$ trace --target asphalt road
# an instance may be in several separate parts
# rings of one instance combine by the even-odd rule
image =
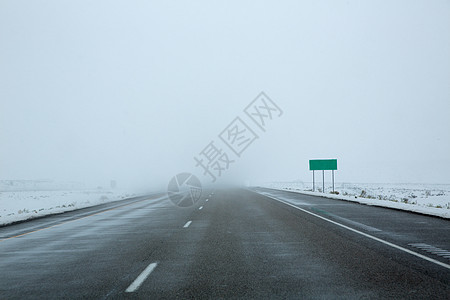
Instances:
[[[205,191],[197,206],[186,208],[175,208],[168,199],[161,195],[137,198],[53,216],[0,228],[0,299],[83,299],[234,298],[285,298],[304,299],[367,298],[450,299],[450,224],[448,220],[347,202],[266,189]]]

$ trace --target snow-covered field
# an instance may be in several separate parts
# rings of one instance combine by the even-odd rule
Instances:
[[[15,181],[11,186],[10,181],[0,181],[0,225],[8,224],[13,222],[25,220],[41,216],[73,210],[119,200],[136,196],[136,194],[130,191],[121,189],[87,188],[79,184],[73,183],[61,183],[22,181]]]
[[[335,184],[335,191],[339,194],[331,194],[332,186],[328,183],[325,184],[325,193],[322,193],[322,183],[316,183],[316,191],[312,193],[312,183],[296,182],[276,182],[260,184],[262,186],[272,188],[292,191],[315,195],[325,196],[331,198],[357,202],[370,205],[375,205],[417,212],[446,218],[450,218],[450,184],[446,185],[442,184],[399,184],[351,183],[341,183]]]

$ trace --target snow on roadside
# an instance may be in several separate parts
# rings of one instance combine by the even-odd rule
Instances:
[[[309,195],[320,196],[328,198],[350,201],[368,205],[385,207],[403,210],[450,219],[450,185],[424,184],[364,184],[342,183],[336,185],[335,190],[338,194],[330,194],[331,186],[326,186],[326,193],[318,192],[312,192],[311,185],[306,185],[302,182],[274,182],[259,185],[265,187],[274,189],[285,190]],[[323,186],[319,182],[318,190]]]
[[[42,190],[38,191],[22,190],[18,190],[0,191],[0,225],[4,225],[19,221],[30,219],[46,215],[60,213],[96,205],[108,202],[116,201],[136,196],[133,192],[117,189],[110,190],[96,189],[89,189],[85,190]]]

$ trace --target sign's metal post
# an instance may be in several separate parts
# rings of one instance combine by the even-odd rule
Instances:
[[[323,174],[322,178],[323,176],[322,180],[323,184],[323,188],[322,192],[325,193],[324,184],[324,170],[322,170],[322,176]]]
[[[333,192],[334,194],[334,170],[332,170],[332,180]]]
[[[313,193],[315,190],[315,182],[314,173],[314,169],[313,171]]]

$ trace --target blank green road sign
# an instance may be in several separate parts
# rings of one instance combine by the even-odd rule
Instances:
[[[309,164],[310,170],[337,170],[337,159],[322,159],[318,160],[309,160]]]

